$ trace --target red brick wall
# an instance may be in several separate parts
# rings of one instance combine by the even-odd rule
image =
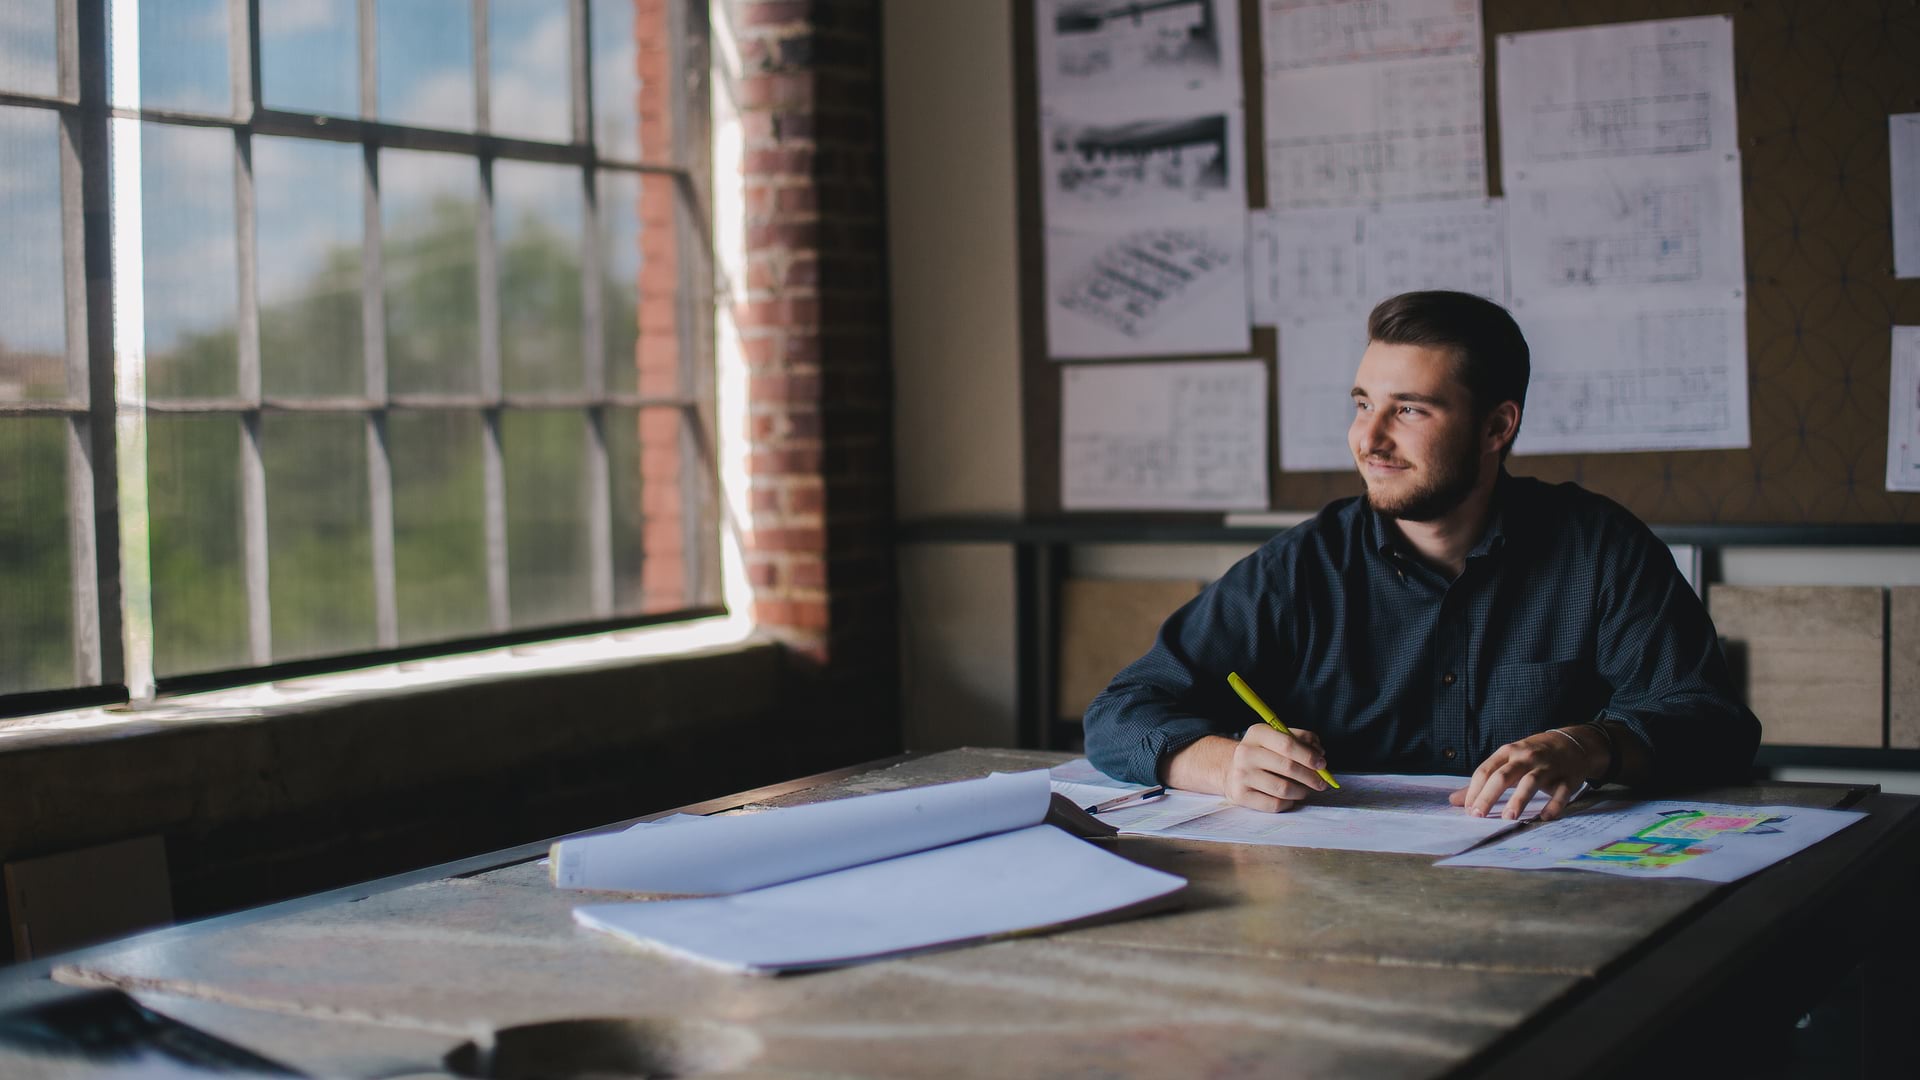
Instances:
[[[740,71],[731,92],[741,115],[746,257],[745,281],[736,283],[734,315],[749,369],[751,525],[745,538],[756,620],[800,653],[847,680],[875,689],[891,713],[896,649],[892,544],[891,392],[882,178],[878,6],[873,0],[732,0],[714,5],[713,17],[738,44]]]

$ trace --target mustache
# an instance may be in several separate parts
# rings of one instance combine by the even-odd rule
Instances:
[[[1396,459],[1386,454],[1375,452],[1370,452],[1363,455],[1363,461],[1374,462],[1394,467],[1407,467],[1410,463],[1402,460]]]

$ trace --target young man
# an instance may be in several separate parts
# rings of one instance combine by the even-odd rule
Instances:
[[[1745,780],[1758,743],[1760,724],[1736,698],[1712,623],[1663,544],[1626,509],[1570,483],[1554,485],[1508,475],[1503,464],[1521,424],[1531,361],[1523,335],[1503,307],[1461,292],[1416,292],[1394,297],[1374,308],[1353,389],[1349,446],[1365,484],[1365,496],[1333,502],[1310,521],[1277,536],[1168,618],[1148,654],[1122,670],[1085,713],[1086,748],[1094,765],[1124,780],[1219,794],[1254,810],[1281,811],[1325,788],[1316,769],[1472,774],[1453,800],[1473,813],[1516,817],[1536,791],[1550,794],[1544,817],[1557,817],[1585,781],[1653,786]],[[1294,731],[1291,738],[1254,719],[1226,682],[1236,670]]]

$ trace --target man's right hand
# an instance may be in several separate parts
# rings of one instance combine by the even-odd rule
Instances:
[[[1225,796],[1231,803],[1266,812],[1284,812],[1327,785],[1315,772],[1326,764],[1319,738],[1313,732],[1295,729],[1290,737],[1262,723],[1251,726],[1238,741],[1221,736],[1206,736],[1179,751],[1167,762],[1166,783],[1175,788]]]

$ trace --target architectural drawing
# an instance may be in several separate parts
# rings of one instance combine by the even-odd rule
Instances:
[[[1516,453],[1596,452],[1745,447],[1749,445],[1742,190],[1735,115],[1731,20],[1712,16],[1506,35],[1500,39],[1498,60],[1512,309],[1533,349],[1534,376]]]
[[[1505,237],[1506,211],[1502,200],[1479,199],[1393,204],[1367,209],[1307,210],[1268,212],[1265,233],[1258,231],[1248,256],[1266,260],[1251,275],[1256,284],[1256,311],[1270,313],[1266,322],[1324,318],[1345,312],[1357,325],[1378,301],[1405,291],[1441,288],[1470,292],[1506,305],[1509,299]]]
[[[1244,164],[1240,151],[1240,112],[1238,107],[1177,116],[1131,115],[1108,120],[1056,114],[1045,116],[1045,175],[1048,224],[1113,227],[1122,221],[1139,221],[1163,211],[1188,215],[1244,210]]]
[[[1595,288],[1667,299],[1676,287],[1690,288],[1702,300],[1728,301],[1739,297],[1746,287],[1738,167],[1722,165],[1707,169],[1600,176],[1596,182],[1516,191],[1510,198],[1513,295],[1523,308],[1578,294],[1585,303]]]
[[[1348,471],[1355,467],[1346,438],[1355,410],[1350,395],[1354,373],[1367,343],[1364,322],[1351,316],[1333,319],[1288,320],[1279,327],[1278,398],[1280,465],[1282,471]]]
[[[1048,242],[1049,271],[1054,281],[1049,308],[1049,351],[1051,356],[1085,358],[1176,353],[1241,351],[1248,347],[1245,265],[1241,251],[1243,224],[1236,222],[1220,225],[1174,226],[1136,230],[1120,234],[1049,232]]]
[[[1600,159],[1699,159],[1737,155],[1731,19],[1724,15],[1503,35],[1499,42],[1498,65],[1503,164],[1509,189],[1545,170]]]
[[[1116,365],[1076,365],[1062,372],[1061,497],[1065,509],[1264,509],[1267,505],[1266,376],[1264,363],[1255,360]]]
[[[1449,55],[1478,54],[1480,46],[1479,0],[1262,0],[1264,63],[1271,70]]]
[[[1724,307],[1551,316],[1526,313],[1519,319],[1534,358],[1526,412],[1514,453],[1521,454],[1741,447],[1749,444],[1744,303]]]
[[[1237,5],[1224,0],[1040,0],[1034,5],[1042,97],[1052,99],[1120,90],[1130,92],[1238,87],[1240,79]]]
[[[1471,56],[1385,61],[1267,72],[1265,83],[1265,138],[1269,205],[1280,210],[1325,206],[1359,206],[1381,202],[1485,196],[1486,185],[1481,72],[1477,53]]]
[[[1408,291],[1442,288],[1472,293],[1505,305],[1509,299],[1506,242],[1506,208],[1503,200],[1472,200],[1455,203],[1421,203],[1380,206],[1366,217],[1366,274],[1363,290],[1368,308],[1378,301]]]
[[[1920,491],[1920,326],[1894,326],[1892,330],[1892,352],[1890,368],[1889,419],[1886,486],[1888,491]]]

